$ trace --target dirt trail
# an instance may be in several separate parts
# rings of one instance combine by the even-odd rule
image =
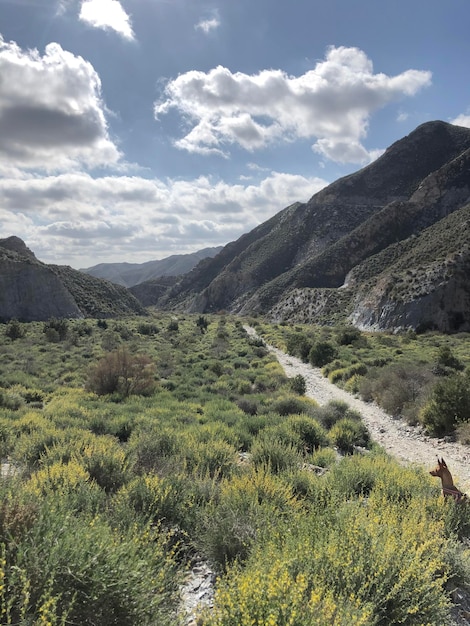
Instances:
[[[373,439],[398,460],[404,464],[416,463],[428,469],[433,469],[437,456],[443,456],[452,472],[455,482],[462,490],[470,492],[470,447],[442,439],[432,438],[424,434],[421,428],[409,426],[405,421],[393,418],[375,404],[365,402],[332,384],[322,375],[321,370],[303,362],[297,358],[286,354],[277,348],[267,345],[268,349],[275,355],[289,378],[301,374],[305,379],[307,388],[306,395],[314,399],[321,405],[325,404],[332,400],[341,400],[346,402],[354,409],[360,412],[367,427]],[[252,327],[244,326],[250,335],[256,336],[256,332]]]

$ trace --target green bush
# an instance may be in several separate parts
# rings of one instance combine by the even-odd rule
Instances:
[[[69,326],[68,320],[64,319],[59,319],[53,318],[43,324],[43,331],[46,335],[48,341],[55,342],[60,341],[64,341],[67,337]]]
[[[437,363],[439,366],[451,368],[451,369],[460,371],[464,369],[462,362],[453,354],[449,346],[441,346],[439,349],[437,359]]]
[[[333,426],[329,432],[329,437],[332,444],[336,446],[342,453],[351,454],[356,446],[361,447],[368,447],[371,439],[366,426],[361,422],[357,420],[349,418],[342,418]]]
[[[307,412],[312,409],[313,404],[299,398],[295,396],[287,396],[280,398],[273,403],[271,410],[277,413],[282,416],[286,416],[294,414],[299,414]]]
[[[240,562],[247,558],[256,539],[272,520],[298,508],[298,504],[290,486],[270,473],[264,468],[255,469],[251,467],[244,474],[223,480],[216,495],[209,503],[202,515],[199,539],[202,552],[207,556],[216,567],[223,569],[236,560]]]
[[[421,422],[432,435],[441,436],[453,432],[455,428],[458,424],[469,420],[470,412],[470,371],[464,375],[460,374],[455,374],[440,381],[436,384],[432,391],[430,399],[420,412],[419,418]]]
[[[333,400],[317,409],[315,416],[323,427],[329,430],[341,419],[346,418],[361,420],[360,414],[353,410],[346,402],[339,400]]]
[[[130,479],[129,469],[126,455],[122,447],[114,437],[106,436],[98,436],[90,439],[76,457],[83,466],[93,480],[108,493],[116,491]]]
[[[286,344],[286,350],[288,354],[299,357],[303,362],[308,362],[309,353],[312,347],[312,342],[305,334],[301,333],[294,333],[288,336]]]
[[[297,437],[300,450],[306,453],[311,453],[318,448],[327,445],[328,441],[327,433],[317,420],[306,415],[295,415],[289,417],[282,426],[286,429],[292,431]]]
[[[17,319],[13,319],[5,326],[5,336],[9,337],[12,341],[13,340],[19,339],[25,336],[26,331],[24,325],[20,324]]]
[[[289,382],[291,388],[293,392],[299,395],[304,395],[306,392],[306,382],[304,376],[303,376],[299,374],[292,378]]]
[[[52,624],[73,623],[100,626],[126,626],[159,624],[169,626],[174,623],[172,613],[176,604],[177,590],[176,567],[165,537],[151,527],[141,528],[141,532],[118,531],[101,518],[73,515],[55,500],[48,500],[28,529],[14,544],[0,544],[0,573],[2,580],[0,591],[0,603],[5,623]]]
[[[302,457],[298,450],[296,443],[287,443],[273,433],[266,432],[257,437],[250,450],[252,463],[257,467],[269,467],[273,473],[279,473],[283,471],[297,466],[301,463]]]
[[[336,348],[329,342],[325,341],[319,341],[314,344],[311,349],[309,353],[308,358],[309,362],[315,367],[322,367],[336,358],[337,352]]]

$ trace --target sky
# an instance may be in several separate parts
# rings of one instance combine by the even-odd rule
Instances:
[[[13,235],[22,238],[42,262],[86,268],[105,262],[144,262],[232,242],[292,203],[307,200],[326,185],[369,164],[389,146],[426,121],[439,120],[470,127],[469,35],[470,7],[468,0],[232,0],[0,0],[0,239]]]

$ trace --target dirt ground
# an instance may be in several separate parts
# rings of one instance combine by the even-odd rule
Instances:
[[[391,417],[375,404],[365,402],[332,384],[322,375],[321,370],[303,362],[298,358],[291,356],[272,346],[267,346],[275,355],[289,378],[300,374],[305,378],[307,388],[306,395],[314,399],[322,406],[332,400],[343,400],[361,414],[373,440],[379,444],[390,454],[403,464],[418,464],[429,470],[434,468],[437,457],[444,457],[453,476],[455,484],[463,491],[470,492],[470,447],[443,439],[438,439],[427,436],[420,427],[409,426],[405,421]],[[250,335],[256,335],[255,330],[250,327],[245,328]],[[436,481],[436,487],[441,485]]]

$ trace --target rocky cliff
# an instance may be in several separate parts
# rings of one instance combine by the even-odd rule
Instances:
[[[83,275],[72,268],[49,265],[40,262],[22,240],[15,236],[0,240],[0,320],[5,321],[13,318],[23,321],[40,321],[52,318],[109,317],[130,314],[141,314],[145,312],[141,304],[125,289],[104,281]]]

